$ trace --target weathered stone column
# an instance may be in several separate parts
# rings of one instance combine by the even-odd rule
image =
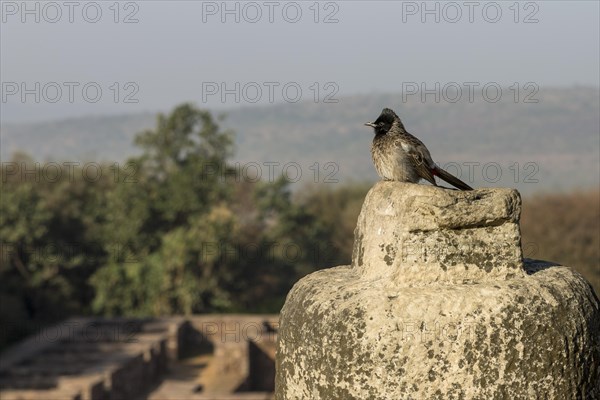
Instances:
[[[276,400],[417,399],[600,399],[600,302],[585,279],[569,268],[545,262],[522,259],[519,224],[521,202],[517,191],[505,189],[485,189],[463,192],[398,182],[379,182],[367,194],[356,228],[352,265],[322,270],[306,276],[293,287],[281,312],[276,369]]]

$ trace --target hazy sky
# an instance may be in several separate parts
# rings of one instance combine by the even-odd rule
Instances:
[[[403,88],[424,85],[431,90],[453,82],[465,88],[465,82],[525,86],[529,81],[541,86],[600,85],[599,1],[479,2],[402,2],[382,1],[290,2],[268,1],[247,2],[165,1],[31,2],[1,1],[1,40],[2,122],[26,122],[94,114],[107,114],[165,110],[183,101],[191,101],[208,108],[226,108],[287,101],[323,101],[327,98],[339,99],[356,93],[400,92]]]

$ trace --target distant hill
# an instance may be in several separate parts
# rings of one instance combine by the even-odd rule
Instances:
[[[473,165],[474,186],[505,186],[516,187],[526,193],[598,186],[600,176],[600,96],[598,88],[549,89],[542,89],[535,97],[540,101],[533,104],[513,101],[512,93],[508,89],[500,102],[489,103],[478,97],[471,104],[465,100],[455,103],[435,103],[432,95],[423,104],[415,95],[403,104],[401,94],[371,94],[342,98],[335,104],[305,102],[241,108],[231,110],[221,125],[236,132],[236,153],[233,161],[241,162],[240,167],[248,166],[248,174],[253,174],[250,162],[259,163],[264,178],[268,178],[268,168],[264,162],[278,162],[279,166],[272,167],[277,175],[285,163],[296,162],[300,167],[303,183],[315,180],[315,162],[319,163],[318,181],[323,182],[327,176],[341,182],[371,180],[376,179],[370,158],[369,148],[372,137],[371,129],[363,126],[364,122],[375,119],[383,107],[391,107],[398,112],[408,130],[427,144],[435,160],[455,174],[457,165],[461,167],[462,179],[468,179],[469,165]],[[1,124],[1,158],[6,162],[16,150],[25,151],[40,161],[51,160],[88,161],[95,160],[120,161],[137,152],[132,143],[135,132],[154,126],[155,115],[147,113],[127,115],[83,117],[35,124]],[[288,176],[294,179],[297,167],[288,168]],[[496,180],[499,171],[502,176]]]

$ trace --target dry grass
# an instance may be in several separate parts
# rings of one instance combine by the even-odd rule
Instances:
[[[586,192],[575,192],[567,194],[538,195],[523,199],[521,223],[523,249],[526,257],[546,260],[556,262],[573,268],[582,274],[593,286],[597,294],[600,294],[600,189]]]

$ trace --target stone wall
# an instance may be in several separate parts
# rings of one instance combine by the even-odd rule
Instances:
[[[0,357],[0,397],[4,400],[54,399],[77,400],[112,400],[131,399],[143,392],[166,372],[167,362],[167,343],[177,339],[169,335],[169,325],[175,326],[171,330],[177,332],[181,319],[160,320],[110,319],[75,318],[65,321],[50,328],[41,330],[38,334],[11,348]]]
[[[273,397],[275,340],[277,333],[277,315],[220,315],[216,314],[185,317],[167,317],[154,319],[90,318],[71,319],[44,330],[0,354],[0,399],[5,400],[217,400],[265,400]]]

